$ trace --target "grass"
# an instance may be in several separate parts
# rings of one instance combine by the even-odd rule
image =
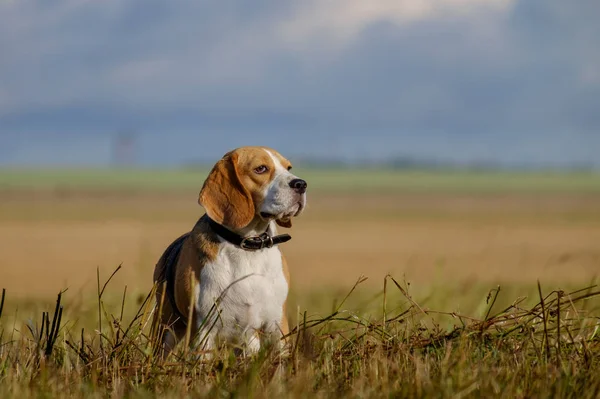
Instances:
[[[537,192],[560,193],[600,193],[600,173],[572,172],[530,172],[435,170],[348,169],[327,169],[297,168],[296,172],[309,182],[311,190],[335,192],[468,192],[498,193],[515,192],[520,193]],[[144,191],[197,190],[205,178],[209,169],[136,170],[132,169],[79,169],[20,170],[2,169],[0,173],[0,189],[7,190],[35,189],[40,190],[111,190]]]
[[[503,292],[500,286],[488,292],[477,315],[466,315],[444,309],[431,309],[412,296],[409,284],[387,276],[382,289],[365,309],[351,309],[348,304],[360,292],[361,277],[347,294],[340,296],[330,312],[324,316],[300,310],[288,339],[291,347],[289,357],[282,357],[268,347],[252,358],[237,358],[226,348],[209,361],[181,346],[166,360],[153,355],[157,342],[152,323],[154,307],[152,292],[136,306],[126,290],[121,298],[105,298],[105,284],[98,283],[98,296],[84,304],[97,311],[88,315],[96,321],[72,319],[81,309],[68,310],[65,295],[59,294],[56,303],[48,306],[48,313],[26,315],[34,318],[25,323],[6,322],[7,312],[0,311],[0,377],[0,397],[164,397],[399,397],[555,397],[596,398],[600,393],[600,328],[597,286],[567,292],[560,290],[546,292],[537,284],[534,296],[509,299],[508,305],[501,305]],[[332,298],[321,295],[321,303]]]

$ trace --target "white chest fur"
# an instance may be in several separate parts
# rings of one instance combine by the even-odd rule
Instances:
[[[199,322],[211,337],[232,341],[247,340],[257,329],[272,335],[279,333],[282,316],[282,308],[288,293],[288,285],[283,273],[281,253],[277,247],[253,252],[245,251],[224,241],[215,260],[205,265],[201,271],[199,288],[196,293],[196,310]]]

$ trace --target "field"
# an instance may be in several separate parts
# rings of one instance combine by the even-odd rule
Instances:
[[[290,231],[294,239],[282,247],[291,267],[292,282],[288,317],[292,326],[292,355],[284,361],[268,350],[255,359],[236,360],[224,352],[205,364],[183,349],[164,363],[152,355],[153,341],[149,321],[152,303],[144,301],[152,287],[152,268],[165,247],[182,232],[188,231],[202,212],[195,200],[207,170],[161,171],[109,170],[0,171],[0,287],[7,291],[0,315],[0,397],[98,396],[127,397],[233,396],[476,397],[598,397],[600,393],[600,311],[596,284],[600,263],[600,175],[588,173],[545,173],[309,169],[296,172],[309,181],[309,206]],[[62,319],[52,324],[57,295],[61,290]],[[98,301],[98,291],[121,264]],[[42,323],[43,312],[49,312],[49,324]]]

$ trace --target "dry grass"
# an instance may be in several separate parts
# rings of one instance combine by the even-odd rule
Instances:
[[[26,325],[0,330],[0,396],[5,397],[244,397],[428,397],[559,397],[594,398],[600,394],[600,325],[596,298],[600,293],[592,287],[567,293],[563,291],[544,293],[538,284],[538,302],[527,308],[523,306],[526,298],[518,298],[509,306],[496,311],[494,306],[501,293],[500,287],[489,292],[483,317],[475,318],[456,313],[438,312],[421,305],[412,298],[407,286],[388,276],[384,281],[380,312],[367,315],[345,309],[345,299],[326,317],[303,316],[289,335],[290,356],[282,357],[268,347],[252,358],[239,358],[226,348],[208,360],[181,346],[165,360],[154,356],[157,342],[152,326],[153,305],[149,295],[132,317],[124,317],[126,294],[113,314],[103,299],[104,288],[98,283],[98,311],[95,329],[80,328],[80,322],[64,317],[60,294],[53,312],[42,314],[40,323],[30,321]],[[442,327],[439,321],[444,318],[453,320],[452,327]],[[390,300],[394,293],[399,294],[403,301]]]
[[[0,204],[0,287],[8,290],[0,316],[0,397],[282,397],[391,397],[561,397],[594,398],[600,396],[600,310],[594,279],[600,269],[600,199],[597,194],[454,194],[450,193],[376,194],[312,194],[307,211],[292,228],[293,240],[284,247],[293,274],[290,312],[292,355],[286,360],[266,350],[254,359],[236,359],[225,349],[211,362],[200,361],[182,348],[165,362],[152,356],[155,344],[150,323],[153,303],[145,300],[151,288],[151,271],[159,255],[172,239],[191,227],[201,212],[193,191],[175,194],[98,192],[94,193],[3,192]],[[98,293],[116,265],[123,264],[99,300]],[[361,274],[370,276],[346,298],[347,292]],[[63,289],[61,320],[55,294]]]

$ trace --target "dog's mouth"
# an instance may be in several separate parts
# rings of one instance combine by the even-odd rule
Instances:
[[[305,206],[304,202],[302,201],[300,201],[297,203],[298,207],[296,211],[293,216],[295,217],[299,215],[303,210]]]
[[[269,220],[273,219],[278,220],[289,220],[290,218],[298,216],[302,212],[304,208],[304,204],[300,200],[285,213],[275,214],[267,212],[259,212],[262,219]]]
[[[275,218],[275,215],[270,213],[264,212],[260,212],[260,216],[264,219],[270,219]]]

